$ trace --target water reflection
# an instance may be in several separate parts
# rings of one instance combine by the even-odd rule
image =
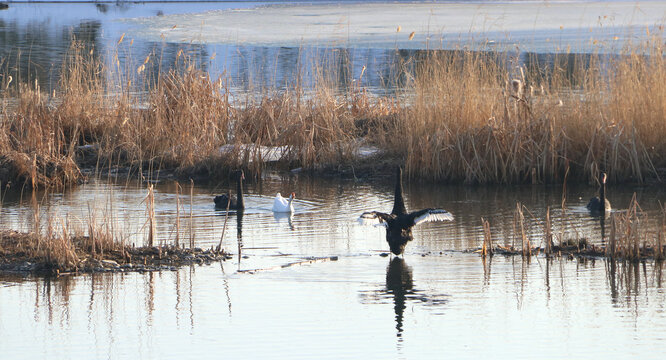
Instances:
[[[399,356],[438,352],[440,345],[427,343],[428,338],[444,336],[453,340],[445,345],[453,353],[462,354],[478,337],[469,327],[482,326],[489,334],[503,331],[551,333],[553,338],[544,342],[546,355],[562,344],[578,347],[602,325],[615,327],[613,339],[602,339],[604,347],[616,337],[637,345],[650,341],[663,329],[664,295],[662,284],[663,263],[634,263],[607,261],[601,267],[591,261],[548,260],[542,268],[537,260],[529,266],[514,258],[494,257],[484,273],[474,254],[454,257],[409,257],[409,263],[397,256],[386,263],[379,257],[349,257],[340,259],[342,264],[331,262],[299,267],[281,268],[252,275],[227,272],[232,264],[186,267],[174,272],[143,274],[98,274],[41,279],[0,276],[0,308],[4,309],[0,323],[0,333],[9,345],[7,358],[20,358],[33,353],[27,342],[42,344],[38,351],[72,351],[76,357],[125,357],[127,351],[136,353],[136,358],[150,358],[157,346],[176,353],[182,345],[198,354],[211,350],[210,338],[221,338],[231,342],[282,340],[280,329],[293,341],[321,346],[320,341],[345,341],[332,334],[351,332],[365,341],[366,336],[376,341],[363,347],[366,351],[377,351],[377,342],[382,345],[396,344]],[[345,310],[350,317],[321,314],[322,305]],[[240,354],[248,348],[239,345],[228,349],[230,355]],[[552,326],[570,326],[573,331],[552,333]],[[10,332],[11,324],[20,324],[21,333]],[[276,349],[273,342],[266,345],[267,351]],[[501,341],[490,345],[504,349]],[[339,351],[326,354],[340,356]],[[493,278],[489,277],[491,263]],[[359,316],[367,320],[359,323]]]
[[[242,228],[244,213],[244,209],[243,211],[242,209],[237,211],[236,215],[237,223],[237,246],[238,260],[239,268],[241,267],[240,266],[242,255],[243,242],[242,237]]]
[[[18,285],[31,291],[27,293],[21,292],[18,296],[23,305],[32,304],[24,309],[31,313],[31,318],[34,323],[47,323],[49,328],[56,329],[48,341],[67,345],[70,341],[66,336],[59,333],[76,326],[80,330],[104,336],[104,340],[99,340],[108,345],[123,341],[130,331],[137,339],[149,333],[151,327],[163,322],[165,313],[175,322],[177,328],[184,327],[190,331],[195,328],[195,298],[193,282],[194,275],[194,266],[170,273],[126,274],[115,274],[101,273],[82,276],[66,276],[55,278],[32,279],[5,275],[0,276],[0,283]],[[174,303],[171,312],[163,306],[169,303]],[[127,321],[132,321],[136,325],[127,329]],[[187,322],[182,324],[182,318],[186,318]],[[3,316],[9,315],[3,311]]]
[[[408,266],[402,258],[394,257],[390,262],[387,268],[386,275],[386,292],[393,295],[396,326],[397,333],[396,334],[398,338],[402,337],[403,329],[403,323],[404,311],[406,307],[407,295],[412,293],[413,289],[412,269]]]
[[[643,261],[639,262],[623,261],[619,261],[612,259],[605,260],[605,265],[611,300],[613,304],[620,306],[625,305],[629,308],[638,307],[638,298],[644,295],[646,302],[648,299],[648,290],[652,288],[662,289],[662,279],[664,267],[664,261],[649,262]]]
[[[60,79],[60,72],[73,39],[79,41],[82,47],[82,53],[91,55],[92,60],[99,60],[99,49],[103,48],[101,43],[102,25],[101,21],[83,19],[71,26],[59,28],[55,31],[49,22],[31,22],[27,24],[21,24],[17,19],[7,20],[0,17],[0,48],[2,72],[16,80],[11,84],[16,87],[20,83],[26,83],[33,84],[36,80],[43,90],[49,91],[56,88]]]
[[[449,295],[437,293],[429,293],[414,287],[412,267],[408,266],[404,259],[400,257],[393,257],[390,261],[386,269],[386,280],[385,284],[381,289],[368,291],[360,291],[361,302],[373,304],[381,304],[388,300],[392,301],[395,323],[396,335],[399,345],[403,340],[405,315],[405,311],[410,303],[417,305],[425,306],[436,314],[442,315],[444,306],[449,302]]]
[[[273,216],[275,221],[277,224],[281,224],[286,221],[290,230],[295,231],[296,229],[293,222],[294,217],[294,213],[278,212],[273,212]]]

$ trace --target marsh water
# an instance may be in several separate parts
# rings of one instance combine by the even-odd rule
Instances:
[[[242,215],[214,210],[212,197],[235,187],[228,179],[216,179],[207,184],[164,181],[155,183],[155,214],[158,243],[208,248],[219,243],[234,256],[226,262],[188,266],[177,270],[151,273],[106,273],[48,278],[0,274],[0,350],[6,359],[41,358],[312,358],[538,358],[661,358],[666,334],[666,294],[662,280],[664,264],[650,261],[630,264],[602,259],[531,258],[495,256],[485,261],[476,252],[483,240],[481,217],[489,221],[495,243],[519,246],[515,223],[516,204],[524,206],[526,233],[534,246],[543,246],[545,213],[550,208],[555,241],[584,239],[593,244],[604,244],[609,234],[602,235],[601,218],[588,215],[585,205],[598,189],[593,185],[568,185],[564,195],[562,186],[457,186],[405,181],[407,208],[442,207],[455,215],[455,221],[419,224],[402,257],[389,257],[384,228],[362,226],[356,221],[362,211],[392,209],[393,178],[366,180],[312,177],[306,173],[268,172],[246,184],[246,209]],[[156,48],[163,52],[162,63],[173,63],[182,45],[202,55],[204,68],[214,74],[228,73],[239,92],[258,86],[285,87],[299,71],[300,47],[291,45],[161,41],[131,33],[136,23],[125,19],[158,17],[223,9],[241,10],[265,4],[252,2],[193,3],[117,3],[48,4],[14,3],[0,13],[2,66],[26,78],[37,77],[44,89],[56,87],[58,71],[73,34],[103,50],[113,48],[124,33],[133,39],[133,58],[141,60]],[[3,191],[0,212],[0,228],[26,231],[66,226],[71,232],[86,233],[91,222],[129,244],[144,245],[148,234],[147,185],[133,180],[118,180],[93,176],[90,182],[59,193]],[[400,52],[392,46],[350,46],[347,59],[355,77],[367,65],[366,86],[382,89]],[[649,222],[657,221],[666,196],[662,186],[609,186],[607,192],[616,212],[626,208],[635,194]],[[271,204],[276,193],[296,192],[295,212],[291,217],[272,213]]]
[[[212,353],[235,358],[336,358],[344,357],[403,358],[453,356],[457,358],[506,357],[592,358],[622,356],[658,357],[666,329],[666,295],[662,281],[663,264],[650,261],[638,264],[616,263],[602,259],[532,258],[529,262],[517,257],[496,256],[486,261],[470,250],[479,249],[482,239],[481,216],[490,221],[495,241],[511,245],[516,201],[527,207],[526,228],[533,245],[542,245],[545,208],[553,209],[553,232],[602,243],[598,218],[591,217],[583,206],[596,188],[584,185],[567,189],[566,214],[561,211],[562,190],[559,186],[475,187],[430,185],[412,181],[405,184],[407,208],[442,207],[455,214],[455,221],[418,225],[403,257],[383,257],[388,251],[384,229],[358,225],[357,218],[365,210],[389,211],[392,205],[392,179],[376,182],[314,178],[306,174],[269,172],[259,181],[246,184],[246,210],[243,215],[214,210],[213,197],[234,184],[182,186],[169,182],[156,184],[155,199],[158,240],[173,245],[180,222],[180,242],[187,244],[192,234],[195,246],[206,248],[219,243],[234,256],[225,262],[190,266],[177,270],[154,273],[106,273],[49,279],[7,275],[0,276],[0,338],[7,358],[125,358],[153,358],[210,357]],[[146,186],[136,182],[96,179],[63,194],[39,194],[42,227],[66,220],[72,230],[92,217],[109,225],[127,241],[142,245],[147,233]],[[6,193],[1,212],[2,228],[34,230],[35,208],[31,196]],[[609,187],[608,193],[619,212],[635,193],[645,212],[656,217],[666,194],[655,187]],[[296,192],[295,213],[291,216],[277,216],[270,210],[275,192]]]

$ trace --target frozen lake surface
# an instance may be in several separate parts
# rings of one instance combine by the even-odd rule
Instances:
[[[233,94],[288,88],[297,84],[307,90],[317,86],[323,68],[335,70],[333,86],[343,90],[353,87],[362,74],[362,87],[378,94],[396,91],[395,79],[412,58],[428,51],[464,48],[489,54],[495,51],[509,51],[512,57],[524,62],[530,55],[546,63],[557,53],[618,53],[630,42],[641,43],[648,35],[663,33],[666,5],[663,1],[534,1],[367,2],[340,1],[284,2],[226,1],[221,2],[141,2],[12,3],[9,9],[0,11],[0,47],[3,63],[14,77],[29,82],[37,80],[46,92],[56,88],[63,60],[73,37],[96,50],[94,54],[111,69],[120,69],[124,76],[131,76],[147,57],[152,59],[145,72],[146,76],[156,76],[159,69],[170,69],[185,54],[215,78],[221,76],[229,80],[228,86]],[[109,75],[110,81],[119,75]]]
[[[249,8],[229,9],[193,14],[179,14],[157,17],[132,18],[126,21],[142,25],[135,33],[149,39],[186,43],[190,42],[263,45],[341,47],[400,49],[448,49],[458,46],[476,46],[480,49],[486,49],[488,45],[499,46],[518,46],[527,51],[545,52],[564,51],[566,47],[582,52],[618,50],[628,40],[637,40],[644,37],[647,29],[660,27],[666,17],[666,4],[659,1],[446,1],[442,2],[393,2],[347,3],[343,2],[271,4]]]

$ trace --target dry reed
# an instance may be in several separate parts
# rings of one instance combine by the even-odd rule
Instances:
[[[153,185],[148,185],[148,194],[144,200],[146,204],[146,208],[148,225],[149,229],[148,234],[148,246],[150,247],[154,246],[154,240],[156,236],[155,206],[154,201],[154,190]]]
[[[493,255],[493,249],[491,231],[489,222],[483,218],[481,220],[483,228],[483,233],[484,235],[482,249],[481,253],[484,258],[486,255],[491,256]]]
[[[64,272],[93,271],[106,271],[110,269],[121,271],[132,269],[139,271],[148,270],[158,270],[162,264],[174,265],[217,260],[223,260],[224,254],[218,250],[203,251],[192,246],[188,249],[181,249],[177,246],[153,246],[155,235],[154,191],[148,186],[148,194],[144,200],[146,204],[148,233],[146,237],[149,246],[128,245],[123,237],[114,232],[113,216],[108,214],[101,215],[96,208],[89,206],[87,218],[82,224],[86,231],[71,224],[69,216],[62,219],[48,209],[44,210],[37,201],[35,196],[31,199],[33,212],[33,231],[22,233],[10,230],[0,230],[0,256],[3,270],[37,272],[56,275]],[[122,269],[119,264],[126,264]]]
[[[636,195],[634,194],[627,210],[612,214],[610,223],[611,231],[608,248],[606,254],[611,257],[634,261],[637,261],[647,257],[651,257],[659,260],[663,259],[664,253],[663,235],[664,223],[664,213],[662,209],[662,218],[657,223],[657,230],[650,228],[648,215],[641,208],[636,199]]]
[[[543,225],[543,232],[537,236],[543,236],[543,247],[532,248],[530,238],[535,236],[530,225],[542,222],[532,214],[528,220],[525,216],[526,208],[517,202],[514,213],[513,230],[510,236],[514,244],[517,237],[523,245],[518,249],[513,245],[492,247],[490,226],[486,220],[482,218],[483,236],[483,242],[479,252],[484,256],[493,252],[508,255],[521,255],[528,258],[535,253],[542,251],[548,256],[567,254],[571,259],[575,255],[597,257],[605,257],[618,260],[639,261],[646,259],[663,260],[666,249],[663,239],[666,228],[666,209],[662,208],[657,221],[650,221],[647,213],[643,211],[638,203],[634,194],[627,210],[613,211],[610,215],[610,233],[607,243],[604,237],[605,218],[599,219],[601,224],[601,244],[592,244],[587,238],[580,238],[578,229],[574,227],[570,229],[568,234],[562,226],[559,245],[553,244],[552,224],[550,208],[547,208]],[[566,217],[575,215],[563,213],[563,224]],[[570,218],[567,222],[574,223]],[[571,239],[564,241],[567,237]]]
[[[149,54],[137,70],[116,65],[107,69],[97,52],[75,40],[65,59],[57,92],[45,95],[38,85],[14,81],[5,95],[17,99],[16,107],[2,109],[0,144],[0,181],[30,182],[39,187],[62,187],[80,180],[81,146],[96,149],[93,164],[128,166],[140,171],[168,168],[183,174],[198,173],[213,174],[241,167],[257,174],[266,165],[261,146],[280,147],[283,163],[314,169],[361,161],[355,155],[360,144],[369,143],[406,165],[407,175],[435,181],[478,183],[529,183],[562,181],[565,175],[576,181],[590,181],[603,169],[613,182],[638,181],[656,177],[666,166],[666,147],[662,123],[666,115],[666,65],[661,48],[663,41],[659,35],[638,46],[628,46],[620,56],[576,55],[562,54],[544,65],[533,59],[519,65],[509,51],[490,54],[465,50],[441,52],[433,51],[414,57],[415,68],[402,68],[402,93],[380,98],[370,97],[360,84],[352,86],[344,94],[334,90],[331,80],[340,70],[322,61],[313,92],[306,92],[298,84],[284,90],[265,91],[262,96],[231,99],[228,78],[211,79],[187,53],[180,53],[170,70],[162,70],[156,57]],[[129,53],[128,45],[119,40],[118,46]],[[138,83],[147,84],[144,89],[136,89]]]
[[[544,226],[545,241],[544,250],[545,254],[549,257],[552,253],[552,229],[550,211],[550,207],[547,207],[546,214],[546,218]]]

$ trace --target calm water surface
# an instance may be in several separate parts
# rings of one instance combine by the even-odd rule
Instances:
[[[502,357],[534,358],[658,357],[666,332],[666,296],[662,283],[663,264],[648,263],[631,265],[601,260],[534,259],[530,262],[497,256],[485,262],[476,254],[461,251],[479,247],[481,240],[480,217],[489,218],[498,242],[510,238],[516,200],[535,214],[527,223],[532,242],[539,245],[543,234],[542,220],[546,207],[560,208],[562,189],[538,187],[454,187],[408,183],[405,187],[408,209],[439,206],[454,212],[455,222],[420,224],[403,258],[380,257],[388,250],[383,229],[358,225],[356,219],[363,210],[390,210],[393,184],[314,179],[304,175],[268,173],[261,182],[247,184],[246,211],[240,222],[235,214],[229,215],[223,243],[230,253],[243,255],[219,264],[188,266],[177,271],[147,274],[94,274],[51,279],[37,279],[3,275],[0,280],[0,338],[7,358],[154,358],[209,357],[222,352],[232,358],[411,358],[452,356],[457,358]],[[130,182],[118,184],[97,180],[63,194],[39,194],[42,228],[51,219],[68,218],[72,229],[95,213],[100,226],[111,223],[130,242],[141,244],[146,233],[145,187]],[[194,186],[192,201],[192,225],[196,246],[207,247],[218,244],[226,216],[213,208],[212,195],[226,190],[226,182],[216,186]],[[554,211],[554,226],[566,219],[564,226],[595,242],[601,242],[598,221],[584,212],[584,205],[595,188],[580,186],[568,190],[566,215]],[[157,184],[155,198],[159,239],[166,244],[175,242],[176,184]],[[6,194],[1,211],[2,228],[34,229],[34,206],[29,195]],[[655,216],[665,193],[657,188],[608,188],[614,207],[621,208],[636,191],[645,211]],[[275,217],[270,209],[276,191],[297,193],[296,212],[292,217]],[[189,241],[190,197],[187,185],[180,196],[181,241]],[[314,257],[323,258],[309,264],[291,265]]]
[[[584,238],[595,244],[603,244],[599,219],[590,217],[584,207],[597,188],[590,186],[569,186],[563,210],[561,187],[527,186],[471,187],[405,183],[407,208],[442,207],[454,213],[454,222],[421,224],[402,258],[379,257],[388,250],[384,229],[360,226],[355,220],[364,210],[390,211],[393,197],[391,179],[377,183],[316,179],[303,175],[267,173],[261,181],[247,184],[246,210],[242,217],[214,210],[212,196],[226,191],[229,184],[193,186],[191,197],[189,184],[157,183],[155,197],[158,242],[165,244],[184,243],[206,248],[222,243],[235,257],[221,264],[189,266],[176,271],[146,274],[97,274],[46,279],[0,274],[0,349],[5,359],[173,358],[441,358],[447,356],[455,358],[661,358],[666,331],[666,296],[662,282],[663,265],[650,262],[633,265],[605,261],[532,258],[531,262],[497,256],[486,262],[470,251],[482,243],[481,217],[490,221],[494,241],[509,245],[515,242],[514,218],[517,201],[525,207],[526,231],[533,245],[542,246],[546,208],[551,208],[555,240]],[[1,65],[17,78],[38,80],[44,89],[54,88],[72,33],[105,56],[131,25],[118,19],[257,6],[254,2],[116,4],[14,4],[0,14]],[[71,232],[86,233],[90,221],[128,243],[143,245],[148,234],[145,185],[96,179],[65,193],[34,194],[2,193],[0,228],[28,231],[66,225]],[[121,61],[141,61],[157,48],[163,64],[173,64],[181,47],[202,59],[202,66],[213,75],[227,73],[238,91],[258,86],[285,87],[305,71],[298,67],[321,55],[321,48],[307,52],[297,47],[151,42],[138,37],[130,46],[130,33],[117,54]],[[351,69],[341,83],[350,82],[366,65],[365,86],[383,88],[395,67],[414,52],[358,47],[336,49],[340,69]],[[664,189],[653,187],[609,187],[608,193],[615,209],[625,209],[634,193],[651,223],[659,220],[659,204],[666,200]],[[276,216],[270,211],[274,194],[297,192],[294,216]]]

